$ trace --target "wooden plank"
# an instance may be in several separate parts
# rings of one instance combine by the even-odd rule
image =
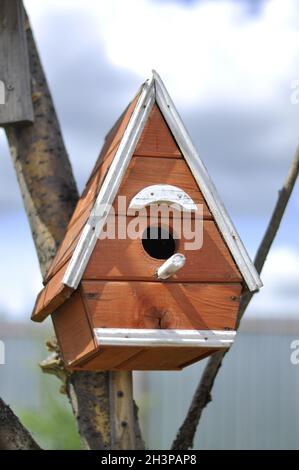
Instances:
[[[110,372],[109,378],[110,380],[109,386],[110,390],[110,427],[112,431],[111,436],[111,448],[116,450],[135,449],[136,447],[135,419],[134,415],[133,388],[133,383],[132,374],[125,371],[120,371],[118,372]]]
[[[24,10],[21,0],[0,0],[0,62],[1,66],[0,71],[0,86],[4,92],[4,103],[0,101],[0,126],[3,126],[19,122],[33,122],[34,119],[31,93],[29,63],[27,47],[26,34],[24,28]],[[0,93],[0,98],[3,98],[3,93]]]
[[[167,184],[177,186],[186,192],[193,200],[197,204],[203,204],[203,216],[206,218],[211,218],[211,214],[208,208],[193,176],[185,161],[172,158],[155,158],[134,156],[132,159],[121,185],[114,204],[113,205],[117,213],[126,214],[129,203],[134,196],[145,187],[156,184]],[[117,206],[117,196],[126,196],[126,210],[119,210]]]
[[[200,360],[217,351],[215,349],[203,348],[167,348],[167,350],[160,348],[151,349],[132,347],[104,347],[98,349],[97,354],[86,362],[82,361],[75,369],[80,370],[80,365],[84,370],[97,371],[103,371],[107,370],[114,371],[153,370],[179,370],[199,360]],[[116,386],[116,391],[119,389]]]
[[[153,108],[137,145],[135,152],[136,155],[166,157],[171,157],[182,158],[182,155],[175,141],[167,124],[162,115],[156,103]]]
[[[118,204],[118,198],[113,205],[116,214],[127,214],[128,206],[133,196],[146,186],[153,184],[157,184],[162,181],[166,184],[170,184],[178,186],[189,194],[193,199],[195,203],[203,205],[203,218],[211,218],[210,211],[206,205],[193,177],[185,162],[175,159],[137,157],[133,157],[128,170],[119,191],[118,196],[126,196],[126,201],[124,205]],[[46,276],[46,282],[70,259],[80,235],[92,209],[97,194],[104,179],[109,163],[107,159],[100,167],[80,199],[70,222],[64,239],[58,250],[53,262]]]
[[[76,291],[69,300],[64,303],[52,316],[55,331],[64,360],[67,365],[82,358],[97,348],[93,338],[93,334],[85,309],[84,304],[79,291]]]
[[[108,239],[98,240],[93,253],[82,278],[94,280],[140,280],[159,282],[154,276],[156,271],[163,261],[151,257],[145,252],[140,239]],[[187,241],[183,238],[177,241],[176,251],[186,255],[186,265],[167,281],[167,284],[179,282],[241,282],[240,274],[214,223],[208,220],[204,222],[203,241],[203,249],[192,251],[186,250],[183,244]],[[33,321],[42,321],[46,316],[57,308],[71,295],[72,291],[61,283],[67,265],[66,261],[59,269],[48,282],[46,286],[37,299],[32,317]],[[140,229],[141,233],[147,226],[147,219],[140,218]],[[119,219],[123,224],[127,224],[127,220],[133,219],[123,217]],[[191,226],[194,227],[194,219]],[[170,227],[174,224],[172,220]]]
[[[182,329],[217,330],[234,329],[238,310],[241,291],[241,284],[212,284],[190,283],[119,282],[84,281],[81,285],[91,323],[93,328],[111,328]]]
[[[207,357],[207,354],[211,354],[211,350],[204,348],[199,349],[197,348],[189,348],[167,348],[167,351],[163,348],[153,348],[143,349],[142,353],[139,354],[124,362],[117,367],[121,370],[181,370],[184,366],[197,361],[202,358]]]
[[[140,280],[155,281],[155,273],[164,260],[152,258],[143,248],[141,237],[132,240],[127,237],[123,239],[118,238],[112,239],[107,238],[98,240],[84,273],[83,279],[132,280]],[[176,251],[185,255],[186,259],[185,266],[166,282],[184,282],[188,281],[205,282],[241,282],[241,276],[214,222],[206,220],[203,226],[203,245],[201,249],[189,250],[186,244],[187,240],[183,237],[176,241]],[[146,218],[140,218],[139,231],[141,235],[146,228],[148,223]],[[170,229],[175,228],[174,221],[169,223]],[[195,231],[195,223],[193,219],[191,228]],[[127,218],[126,223],[131,220]]]
[[[112,370],[118,370],[117,368],[123,361],[128,359],[138,354],[142,351],[142,348],[136,347],[129,348],[117,347],[112,348],[108,347],[104,347],[102,348],[98,348],[96,354],[87,360],[85,359],[78,364],[76,364],[76,368],[82,368],[85,370],[93,370],[97,371]]]

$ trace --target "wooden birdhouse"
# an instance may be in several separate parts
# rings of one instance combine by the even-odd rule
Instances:
[[[241,293],[245,289],[258,290],[262,283],[224,207],[160,77],[154,72],[151,80],[144,83],[139,91],[107,136],[103,148],[75,210],[62,243],[45,279],[45,287],[38,296],[32,317],[33,321],[43,321],[50,313],[66,366],[72,369],[97,370],[178,370],[232,344],[235,336],[235,328]],[[184,224],[189,226],[189,232],[181,228]]]

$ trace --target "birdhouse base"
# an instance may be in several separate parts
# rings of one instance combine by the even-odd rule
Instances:
[[[92,354],[68,366],[70,369],[101,370],[180,370],[187,366],[200,360],[221,349],[227,349],[232,345],[236,331],[184,330],[125,329],[109,328],[96,328],[94,332],[98,346]]]
[[[108,369],[117,370],[179,370],[209,355],[217,350],[230,347],[233,343],[236,332],[232,331],[188,330],[166,329],[138,329],[116,328],[95,328],[94,333],[98,346],[97,355],[84,364],[84,369],[106,369],[108,364],[112,364]]]
[[[179,370],[222,349],[227,349],[232,345],[235,335],[234,327],[238,309],[240,285],[234,284],[223,285],[213,284],[207,285],[194,283],[183,285],[172,283],[165,284],[138,282],[82,282],[80,288],[52,315],[54,326],[66,367],[72,370]],[[175,295],[178,291],[186,294],[190,302],[183,312],[181,296],[177,299]],[[139,299],[144,299],[136,303],[137,293]],[[237,295],[236,300],[232,300],[233,295]]]

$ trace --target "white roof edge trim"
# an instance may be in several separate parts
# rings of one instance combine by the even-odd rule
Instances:
[[[147,119],[155,101],[155,96],[154,79],[148,80],[143,85],[137,103],[126,128],[119,146],[102,185],[93,208],[80,237],[62,280],[63,284],[71,288],[76,289],[80,281],[96,243],[97,239],[96,233],[100,233],[105,224],[109,210],[103,210],[103,205],[110,209],[119,188]],[[97,230],[95,230],[95,216],[97,224]],[[101,207],[101,217],[98,213]]]
[[[153,75],[155,82],[155,88],[156,100],[159,107],[184,156],[187,163],[202,193],[224,239],[250,291],[256,291],[263,285],[259,275],[246,250],[223,204],[211,179],[178,113],[160,77],[154,70]]]

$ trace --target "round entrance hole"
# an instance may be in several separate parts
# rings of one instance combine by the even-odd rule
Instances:
[[[175,253],[175,241],[172,235],[169,230],[161,227],[155,227],[151,226],[146,228],[142,236],[142,243],[143,247],[148,254],[153,258],[158,259],[167,259]]]

